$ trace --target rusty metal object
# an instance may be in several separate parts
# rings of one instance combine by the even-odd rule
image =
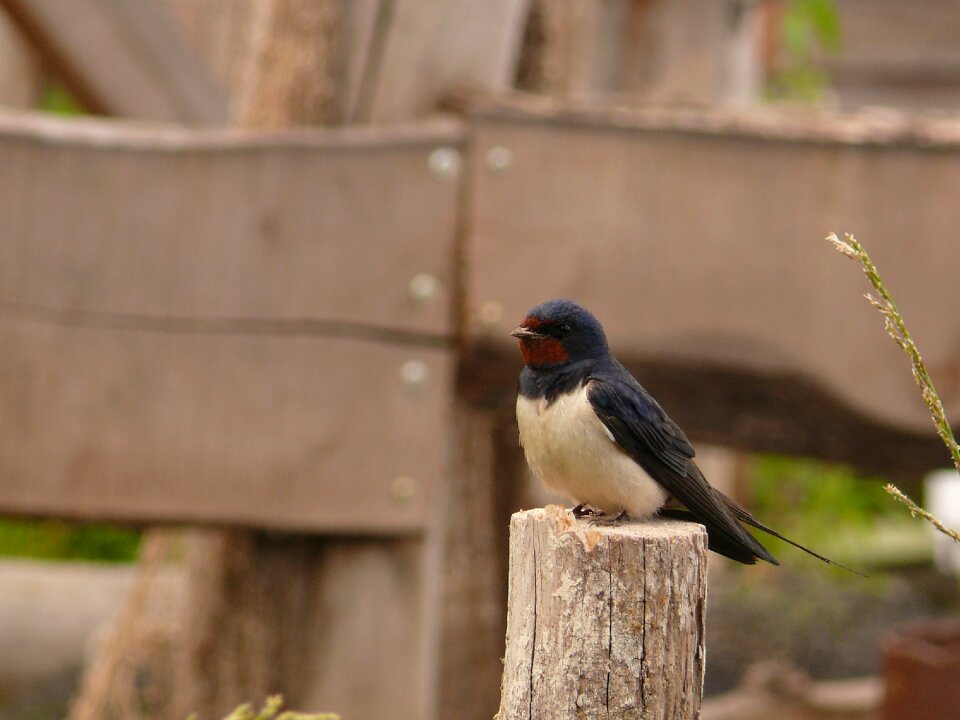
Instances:
[[[902,720],[906,718],[922,718],[926,720],[954,720],[960,712],[960,620],[956,619],[918,621],[897,628],[885,642],[883,648],[883,669],[886,687],[882,718],[886,720]]]

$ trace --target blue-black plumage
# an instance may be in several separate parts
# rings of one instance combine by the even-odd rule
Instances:
[[[760,560],[780,564],[740,523],[745,523],[783,540],[828,563],[836,563],[786,538],[756,520],[750,513],[708,483],[694,460],[695,450],[681,429],[630,373],[611,354],[603,328],[591,313],[571,300],[551,300],[531,309],[522,323],[511,334],[518,338],[525,365],[520,373],[517,413],[521,444],[531,469],[546,485],[580,506],[589,506],[605,514],[645,518],[660,513],[699,522],[707,528],[710,549],[745,564]],[[684,507],[664,510],[667,501]]]

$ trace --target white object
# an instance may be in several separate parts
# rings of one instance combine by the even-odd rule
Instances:
[[[926,509],[950,528],[960,528],[960,476],[955,469],[945,469],[931,472],[925,480]],[[931,530],[934,534],[936,564],[941,571],[960,576],[960,544],[931,526]]]

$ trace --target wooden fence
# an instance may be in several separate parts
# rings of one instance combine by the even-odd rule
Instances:
[[[259,134],[127,127],[110,121],[71,121],[10,114],[0,117],[0,214],[5,220],[0,246],[1,508],[9,514],[156,522],[191,522],[337,534],[423,538],[408,606],[427,625],[410,660],[419,684],[411,714],[438,698],[494,697],[503,620],[504,523],[517,492],[509,410],[518,359],[506,333],[529,306],[549,296],[573,295],[595,309],[610,330],[612,344],[695,436],[742,447],[795,451],[910,474],[943,462],[902,361],[860,296],[859,276],[820,239],[829,228],[854,229],[865,240],[891,283],[949,401],[956,393],[956,341],[939,311],[953,302],[952,235],[960,210],[941,189],[956,184],[959,127],[943,122],[823,116],[791,121],[713,113],[579,109],[521,99],[471,102],[463,116],[406,127]],[[315,696],[348,703],[354,691]]]
[[[240,3],[163,0],[192,23],[180,28],[204,51],[195,54],[150,0],[77,0],[68,11],[52,0],[0,0],[22,32],[88,108],[120,116],[193,125],[178,127],[0,113],[0,508],[5,514],[240,529],[193,544],[194,590],[213,587],[202,618],[180,618],[175,680],[154,674],[172,696],[168,718],[237,703],[234,691],[284,690],[292,704],[373,718],[488,717],[496,710],[505,624],[508,518],[525,494],[511,411],[519,360],[507,333],[531,306],[549,297],[572,296],[598,312],[617,351],[695,440],[844,461],[892,475],[911,476],[946,462],[900,355],[860,295],[860,277],[821,240],[829,230],[852,230],[867,243],[899,301],[950,408],[960,392],[960,347],[947,310],[956,302],[953,239],[960,208],[946,189],[959,183],[960,123],[886,113],[782,115],[771,111],[671,110],[573,102],[569,96],[628,91],[647,99],[711,102],[750,95],[750,12],[733,24],[714,0],[685,3],[387,0],[260,3],[258,34],[241,32]],[[280,103],[264,97],[269,78],[242,83],[249,56],[312,64],[322,107],[304,110],[297,86]],[[261,128],[301,123],[406,122],[378,127],[252,132],[220,127],[229,115]],[[474,90],[448,101],[449,115],[424,119],[448,87],[463,81]],[[271,663],[234,651],[252,636]],[[312,34],[296,23],[296,6],[315,9]],[[568,100],[501,94],[514,84]],[[663,42],[634,43],[656,27]],[[164,544],[154,536],[147,546],[159,557]]]

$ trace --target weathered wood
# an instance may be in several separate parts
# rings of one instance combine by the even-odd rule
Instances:
[[[464,720],[488,720],[496,711],[502,665],[507,563],[506,527],[511,513],[517,506],[511,495],[512,484],[526,466],[519,453],[510,454],[505,447],[518,448],[516,431],[505,413],[457,401],[453,404],[446,440],[451,458],[445,482],[435,491],[432,533],[428,538],[431,573],[427,577],[435,605],[431,641],[434,654],[433,669],[438,718],[455,717]]]
[[[344,35],[343,47],[341,89],[341,99],[342,121],[349,123],[357,122],[367,110],[373,89],[375,71],[379,66],[384,37],[388,28],[391,3],[387,0],[351,0],[345,4],[342,31]]]
[[[176,646],[181,637],[181,618],[185,610],[183,570],[177,561],[183,549],[175,532],[155,530],[144,537],[140,547],[140,560],[132,583],[123,600],[123,607],[104,631],[95,655],[91,659],[71,707],[69,720],[119,720],[130,717],[179,719],[185,716],[171,711],[176,703],[177,686],[173,675]]]
[[[2,0],[1,5],[79,98],[92,110],[106,114],[144,119],[177,121],[194,124],[225,124],[227,117],[226,97],[203,63],[198,60],[154,0],[72,0],[66,3],[55,0]]]
[[[377,67],[370,69],[375,75],[369,102],[369,111],[359,118],[377,122],[395,122],[424,115],[434,110],[444,92],[459,85],[467,85],[493,91],[511,87],[529,0],[395,0]]]
[[[42,74],[39,59],[26,40],[11,22],[7,16],[0,12],[0,105],[10,108],[32,108],[40,97],[42,89]]]
[[[944,3],[939,0],[915,0],[905,3],[894,0],[844,0],[835,4],[842,38],[840,47],[819,54],[813,61],[829,75],[829,95],[836,95],[844,105],[876,105],[898,107],[921,107],[956,110],[960,105],[960,52],[956,40],[960,31],[960,7],[953,3]]]
[[[253,24],[252,49],[242,95],[239,99],[238,122],[242,126],[266,129],[308,125],[330,124],[340,117],[341,90],[338,86],[339,46],[341,42],[342,2],[338,0],[264,0],[258,4]]]
[[[521,89],[558,97],[597,97],[614,94],[625,102],[646,101],[705,104],[723,102],[743,102],[755,98],[759,84],[755,14],[752,5],[718,3],[711,0],[688,0],[682,3],[665,0],[537,0],[530,15],[535,27],[528,28],[521,79]]]
[[[431,154],[439,148],[461,152],[463,131],[457,122],[440,119],[423,125],[374,130],[321,130],[271,134],[136,128],[110,121],[69,121],[26,114],[0,114],[0,213],[6,225],[0,239],[0,301],[4,306],[124,318],[172,318],[207,323],[265,324],[280,332],[295,332],[300,321],[330,323],[333,335],[350,323],[437,335],[452,334],[452,295],[459,181],[456,175],[437,175],[430,167]],[[435,280],[426,296],[412,291],[411,280],[424,274]]]
[[[312,606],[305,616],[311,623],[305,627],[287,626],[287,641],[303,646],[303,662],[295,695],[299,707],[313,711],[336,711],[343,715],[385,720],[435,717],[436,706],[429,682],[435,659],[425,639],[436,626],[435,600],[427,595],[434,589],[424,580],[433,570],[421,539],[352,542],[329,538],[312,544],[315,566]]]
[[[443,471],[441,445],[452,370],[449,350],[310,335],[292,337],[250,334],[186,333],[134,327],[92,327],[9,316],[0,318],[0,422],[6,429],[0,441],[0,508],[7,513],[137,521],[204,522],[293,530],[383,534],[416,533],[425,529],[431,490]]]
[[[699,718],[704,665],[704,628],[706,593],[706,532],[700,525],[660,519],[610,528],[592,526],[558,505],[514,514],[511,521],[509,590],[506,649],[499,720],[535,718],[649,718],[681,720]]]
[[[956,304],[954,228],[960,224],[960,205],[940,189],[960,182],[960,124],[952,121],[869,115],[799,115],[613,109],[594,110],[519,99],[476,106],[473,216],[467,252],[472,275],[467,285],[472,334],[495,343],[512,359],[516,352],[507,333],[530,306],[550,297],[572,296],[591,308],[605,325],[615,350],[625,360],[679,369],[692,412],[733,417],[717,392],[699,394],[691,388],[712,369],[738,370],[761,380],[772,375],[800,377],[853,412],[901,431],[929,435],[929,420],[901,354],[879,327],[875,312],[860,299],[863,279],[822,240],[828,229],[852,230],[868,245],[942,386],[948,409],[960,395],[956,342],[943,326],[941,309]],[[511,158],[506,168],[484,161],[493,148],[505,148]],[[785,405],[778,414],[795,421],[823,422]],[[764,395],[761,382],[751,402]]]
[[[253,38],[253,24],[260,2],[239,2],[235,0],[203,0],[202,4],[193,0],[153,0],[166,8],[172,20],[196,53],[202,57],[226,93],[230,120],[235,122],[238,106],[247,78]]]

